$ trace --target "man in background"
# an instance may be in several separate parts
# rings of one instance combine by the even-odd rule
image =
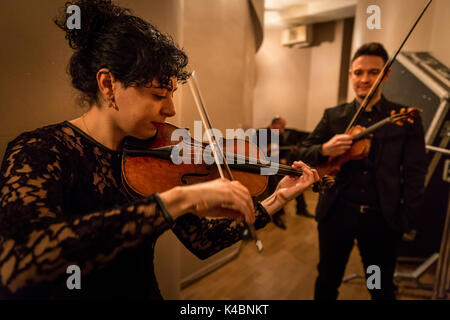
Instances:
[[[374,131],[369,154],[365,159],[346,162],[337,175],[335,185],[319,197],[319,202],[315,212],[318,223],[320,261],[318,267],[319,274],[315,286],[315,299],[336,299],[350,253],[356,238],[365,271],[369,266],[376,265],[381,273],[381,287],[369,290],[373,299],[395,299],[395,288],[393,280],[397,254],[396,250],[403,233],[409,231],[413,226],[415,216],[420,212],[425,176],[425,150],[423,129],[420,118],[411,123],[407,122],[402,126],[390,123]],[[330,157],[341,156],[350,149],[353,143],[351,135],[343,133],[388,60],[388,54],[380,43],[369,43],[358,49],[352,59],[349,75],[356,97],[354,101],[326,110],[318,125],[303,143],[300,149],[300,158],[308,164],[316,166],[324,165]],[[388,101],[382,94],[382,87],[380,86],[365,110],[360,116],[356,124],[368,127],[389,116],[391,111],[398,112],[402,107],[398,104]],[[387,81],[390,70],[382,81]]]

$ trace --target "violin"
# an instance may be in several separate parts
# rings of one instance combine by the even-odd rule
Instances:
[[[344,164],[352,160],[361,160],[368,156],[370,151],[371,141],[370,137],[368,138],[373,132],[387,124],[392,123],[401,126],[406,122],[413,123],[415,118],[419,117],[420,111],[416,108],[401,108],[397,114],[394,110],[391,111],[391,115],[367,128],[357,125],[352,127],[346,131],[346,134],[352,135],[353,143],[350,149],[340,156],[330,157],[325,165],[319,167],[317,170],[320,176],[325,175],[329,175],[335,177],[339,172]]]
[[[147,196],[153,193],[161,193],[174,187],[209,181],[221,177],[215,164],[209,164],[201,159],[196,159],[195,154],[203,156],[208,145],[197,141],[192,138],[181,137],[177,140],[171,140],[173,132],[180,128],[168,123],[158,126],[157,134],[152,142],[144,150],[134,149],[129,149],[125,146],[123,150],[122,167],[122,178],[128,192],[136,196]],[[233,169],[233,176],[249,189],[251,196],[260,196],[267,187],[268,177],[254,173],[259,168],[246,164],[229,164]],[[250,151],[255,149],[250,147],[250,142],[245,142],[245,148],[235,148],[240,152],[236,152],[235,157],[242,156],[248,158]],[[256,159],[261,160],[264,156],[261,151],[257,150]],[[237,138],[233,145],[238,146]],[[175,154],[179,156],[175,161]]]
[[[220,174],[215,164],[204,159],[196,159],[196,155],[208,154],[209,145],[195,140],[185,135],[174,140],[172,138],[174,131],[180,128],[168,123],[158,125],[156,137],[139,147],[124,144],[122,159],[122,180],[127,192],[135,198],[144,197],[154,193],[160,193],[168,190],[176,186],[188,185],[213,180],[219,178]],[[302,176],[302,170],[295,170],[288,166],[268,161],[263,152],[254,144],[248,141],[236,138],[231,141],[226,139],[222,140],[223,150],[234,179],[242,183],[249,191],[253,198],[263,194],[268,185],[268,175],[261,175],[261,169],[276,169],[278,175]],[[312,189],[318,192],[330,187],[334,181],[329,177],[324,177]],[[226,150],[230,145],[232,150]]]

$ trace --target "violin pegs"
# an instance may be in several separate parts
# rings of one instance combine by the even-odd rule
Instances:
[[[335,183],[335,181],[334,177],[326,175],[321,179],[324,181],[325,185],[327,188],[331,188]]]
[[[335,181],[334,177],[328,175],[324,175],[320,180],[314,183],[312,187],[313,191],[322,194],[324,194],[324,191],[330,188],[334,185]]]

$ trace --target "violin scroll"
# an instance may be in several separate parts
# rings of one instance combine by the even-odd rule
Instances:
[[[395,112],[395,110],[391,110],[390,120],[391,122],[397,124],[395,125],[403,126],[403,125],[406,121],[410,123],[414,123],[414,119],[418,117],[421,111],[417,108],[416,108],[411,107],[407,109],[405,108],[401,108],[399,112]]]

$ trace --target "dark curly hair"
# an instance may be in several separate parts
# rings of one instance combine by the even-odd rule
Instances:
[[[382,58],[385,64],[387,62],[389,58],[388,54],[386,50],[382,44],[375,42],[371,42],[373,43],[368,43],[361,46],[356,52],[353,57],[351,61],[352,63],[359,57],[365,55],[374,56],[378,56]]]
[[[71,76],[73,86],[82,92],[81,100],[91,105],[95,103],[99,104],[96,75],[99,69],[104,68],[109,69],[115,78],[122,83],[125,88],[132,86],[143,86],[151,84],[152,80],[157,80],[162,88],[172,89],[170,78],[175,77],[182,82],[188,79],[191,74],[185,69],[188,62],[187,55],[176,45],[171,37],[160,32],[156,27],[140,18],[132,15],[130,10],[116,5],[109,0],[79,0],[66,2],[65,6],[54,20],[55,24],[66,32],[66,38],[69,42],[70,47],[75,50],[68,65],[68,72]],[[66,22],[70,15],[66,13],[67,8],[72,5],[79,6],[81,13],[81,29],[70,29],[66,28]]]

